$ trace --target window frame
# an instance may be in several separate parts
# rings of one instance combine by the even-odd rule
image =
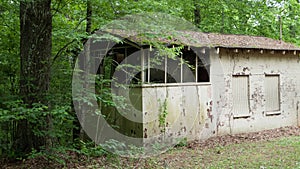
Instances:
[[[206,63],[202,63],[205,67],[207,72],[208,80],[207,82],[200,82],[198,76],[199,72],[198,67],[199,69],[198,63],[199,65],[199,54],[198,54],[194,51],[193,51],[196,56],[194,60],[195,60],[195,68],[194,66],[195,71],[194,75],[195,77],[195,81],[190,81],[184,82],[184,71],[183,73],[184,65],[183,54],[181,53],[179,57],[180,63],[180,82],[174,83],[168,83],[168,59],[170,59],[166,56],[161,60],[164,60],[164,82],[162,83],[156,83],[151,82],[151,65],[149,64],[151,55],[150,53],[151,51],[151,47],[150,50],[143,50],[142,59],[142,76],[142,85],[145,86],[154,86],[159,85],[157,86],[165,85],[169,86],[168,85],[172,86],[177,85],[181,85],[188,84],[186,85],[198,83],[205,84],[211,84],[210,71],[210,64],[209,66],[205,65]],[[202,47],[201,51],[205,54],[207,51],[210,58],[210,49],[206,47]],[[189,50],[193,50],[188,47],[188,46],[184,46],[189,48],[187,49]],[[149,51],[147,53],[143,52],[145,51]],[[208,64],[209,64],[209,60],[208,60]]]
[[[152,56],[151,52],[155,52],[154,51],[151,46],[147,45],[143,46],[139,49],[133,46],[126,44],[125,46],[121,46],[113,47],[110,51],[110,53],[106,53],[104,57],[110,57],[115,64],[110,66],[112,70],[109,77],[113,76],[115,68],[119,65],[114,65],[122,61],[128,57],[128,50],[133,50],[137,49],[140,50],[139,65],[136,65],[141,67],[141,71],[137,74],[135,78],[137,82],[131,83],[132,79],[126,74],[125,79],[126,83],[134,86],[138,85],[147,86],[171,86],[197,84],[211,84],[210,69],[210,48],[206,47],[201,47],[199,51],[201,53],[194,51],[188,46],[184,46],[186,50],[190,51],[191,50],[195,56],[193,59],[194,60],[193,64],[194,72],[193,70],[194,77],[194,81],[189,81],[188,79],[185,83],[184,77],[184,73],[185,65],[187,62],[183,60],[183,53],[177,56],[178,61],[180,62],[178,66],[179,70],[178,71],[180,74],[176,83],[172,82],[168,82],[168,78],[172,75],[168,73],[168,60],[169,60],[168,56],[160,56],[163,62],[161,69],[156,69],[158,70],[164,71],[164,79],[159,77],[157,78],[162,80],[158,82],[151,82],[151,70],[156,68],[151,68],[150,60]],[[198,76],[199,74],[199,65],[197,64],[202,64],[205,70],[204,74],[207,74],[205,82],[200,81]],[[118,54],[123,55],[121,60],[118,62]],[[200,58],[203,54],[204,60],[199,62]],[[124,53],[117,53],[118,50],[124,50]],[[105,62],[101,62],[101,66],[105,66]],[[122,68],[126,70],[128,68]],[[190,70],[192,68],[188,67]],[[176,45],[172,45],[172,47]],[[106,72],[101,72],[104,73]]]

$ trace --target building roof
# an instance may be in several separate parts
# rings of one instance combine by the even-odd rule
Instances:
[[[206,33],[208,34],[200,35],[201,36],[207,36],[210,41],[211,45],[215,47],[234,48],[241,48],[260,49],[281,50],[300,50],[300,47],[298,47],[290,43],[265,37],[254,36],[240,35],[228,35],[224,34]]]
[[[290,43],[265,37],[255,36],[242,35],[224,34],[210,33],[206,33],[191,31],[174,31],[171,35],[169,31],[166,35],[161,36],[157,33],[150,33],[139,35],[132,31],[110,30],[106,32],[108,32],[117,35],[135,42],[145,43],[145,41],[158,41],[166,43],[175,44],[181,44],[198,47],[205,46],[227,48],[234,48],[257,49],[282,50],[295,50],[300,51],[300,47],[298,47]]]

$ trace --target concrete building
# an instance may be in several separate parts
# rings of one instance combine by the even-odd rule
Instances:
[[[120,126],[118,130],[126,135],[145,139],[157,136],[161,137],[165,136],[173,138],[179,138],[186,137],[190,140],[199,139],[205,139],[217,135],[232,134],[258,131],[286,126],[297,126],[300,122],[300,64],[299,60],[300,48],[285,42],[268,38],[242,35],[226,35],[209,33],[189,32],[181,32],[181,35],[170,41],[165,41],[169,46],[181,44],[185,46],[176,59],[164,57],[155,64],[151,61],[155,59],[155,50],[148,44],[138,45],[139,40],[136,36],[113,32],[122,37],[126,36],[124,43],[115,45],[108,53],[110,59],[102,61],[99,73],[103,74],[108,77],[119,77],[118,82],[126,84],[139,84],[128,88],[129,92],[126,105],[131,104],[134,110],[129,113],[124,117],[114,108],[102,108],[103,113],[110,114],[111,124]],[[132,71],[133,75],[129,75],[128,71],[120,70],[116,67],[123,64],[127,63],[140,63],[139,70]],[[115,89],[116,94],[125,95],[122,89]],[[112,65],[106,69],[104,65]]]

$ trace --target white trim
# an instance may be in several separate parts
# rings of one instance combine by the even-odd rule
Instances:
[[[181,77],[180,81],[182,84],[183,80],[183,55],[181,52],[180,57],[180,62],[181,60],[180,69],[181,69],[180,72],[181,74],[180,79]]]
[[[260,54],[263,54],[263,50],[260,50]]]
[[[151,51],[152,50],[148,51],[148,59],[147,57],[148,61],[148,67],[147,72],[148,72],[147,76],[148,76],[147,82],[150,83],[150,70],[151,66],[150,59],[151,55]],[[151,47],[151,46],[150,45],[150,47]]]
[[[141,59],[141,80],[143,84],[145,81],[145,76],[144,65],[145,61],[144,63],[144,56],[145,58],[144,53],[143,47],[141,50],[142,54]]]
[[[128,58],[127,54],[128,56],[127,49],[126,47],[124,50],[125,52],[124,53],[125,57],[124,55],[125,60],[125,64],[127,65],[127,56]],[[125,82],[127,83],[129,80],[129,78],[128,73],[125,73],[125,77],[126,75],[125,80],[126,78]],[[128,67],[126,65],[125,67],[126,72],[128,72]]]
[[[194,83],[196,82],[190,82],[188,83],[165,83],[167,84],[160,83],[146,84],[142,84],[141,87],[150,87],[148,88],[155,87],[169,87],[184,86],[209,86],[213,84],[209,82]]]
[[[167,62],[168,56],[165,56],[165,69],[164,67],[165,72],[165,76],[164,83],[167,84]]]
[[[216,50],[216,54],[219,54],[220,50],[220,48],[217,48]]]
[[[281,113],[281,111],[266,111],[264,112],[266,116],[276,115],[280,115]]]
[[[251,116],[250,112],[249,114],[243,114],[245,115],[241,114],[235,114],[233,115],[233,119],[236,119],[234,120],[238,119],[242,119],[251,117]]]
[[[196,60],[195,73],[195,82],[198,82],[198,55],[196,55]],[[209,78],[209,80],[210,80],[210,79]]]

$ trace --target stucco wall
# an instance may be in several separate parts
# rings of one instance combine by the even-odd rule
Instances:
[[[220,60],[224,76],[224,86],[214,86],[212,90],[223,90],[224,93],[219,97],[219,101],[213,100],[219,110],[219,112],[214,111],[215,115],[219,113],[219,119],[217,123],[217,130],[219,135],[226,134],[232,134],[244,132],[260,131],[260,130],[276,128],[284,126],[292,126],[298,124],[298,112],[300,92],[300,68],[299,57],[292,52],[275,51],[265,50],[246,50],[220,49],[219,54],[214,56],[216,60]],[[232,75],[249,75],[249,102],[250,116],[241,118],[233,118]],[[280,114],[267,116],[265,109],[266,108],[265,101],[265,74],[275,74],[279,75],[280,105]],[[212,72],[217,71],[212,68]]]
[[[140,114],[131,112],[133,118],[138,118],[144,124],[131,122],[120,118],[116,123],[122,127],[121,131],[127,135],[140,138],[144,138],[145,143],[151,143],[151,137],[154,140],[167,138],[169,139],[188,138],[188,140],[205,139],[217,135],[232,134],[258,131],[286,126],[292,126],[299,125],[300,99],[300,69],[299,52],[296,56],[293,52],[273,51],[268,50],[226,49],[220,49],[210,48],[210,83],[158,84],[146,84],[141,87],[132,89],[134,95],[129,96],[131,101],[136,109],[143,112]],[[233,95],[232,80],[233,76],[244,75],[248,75],[248,98],[249,116],[234,117],[233,110]],[[265,83],[266,75],[279,75],[279,111],[272,115],[266,115],[266,101],[265,90],[267,86]],[[165,112],[166,114],[165,121],[162,125],[158,117]]]
[[[143,128],[143,133],[145,139],[162,134],[162,136],[170,138],[188,138],[189,140],[200,139],[201,134],[207,130],[211,130],[212,118],[212,110],[211,106],[212,102],[211,97],[211,83],[190,83],[192,84],[155,85],[143,86],[143,121],[144,123]],[[165,119],[165,125],[160,124],[159,119],[159,114],[165,113],[164,112],[168,113]]]

